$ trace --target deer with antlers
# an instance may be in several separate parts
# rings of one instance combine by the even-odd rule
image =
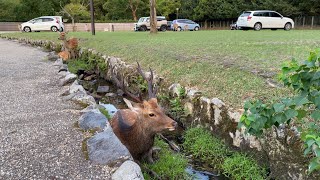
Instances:
[[[73,59],[77,58],[78,39],[76,38],[72,38],[67,40],[66,37],[66,33],[64,32],[59,32],[60,34],[59,38],[57,39],[62,40],[63,40],[63,44],[64,50],[65,51],[70,54],[69,55],[67,58],[68,59]]]
[[[112,79],[121,90],[129,97],[133,99],[137,103],[132,103],[132,102],[124,98],[124,100],[128,107],[128,109],[123,109],[119,110],[111,120],[110,123],[113,130],[116,135],[120,140],[128,149],[134,159],[139,161],[143,160],[147,160],[149,162],[153,162],[152,156],[152,152],[154,143],[154,139],[156,134],[166,130],[172,131],[176,129],[177,123],[166,115],[163,110],[158,104],[156,97],[157,88],[153,84],[153,73],[150,68],[150,76],[147,78],[145,74],[143,73],[139,64],[137,69],[140,74],[148,83],[148,93],[149,97],[148,100],[142,100],[141,96],[136,96],[125,89],[124,84],[123,78],[121,83],[112,72]],[[113,68],[110,70],[113,71]]]

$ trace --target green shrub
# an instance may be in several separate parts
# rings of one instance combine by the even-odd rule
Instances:
[[[265,179],[266,171],[264,168],[259,167],[257,163],[254,160],[247,156],[239,153],[235,153],[231,156],[226,158],[222,166],[223,170],[223,174],[228,177],[230,177],[235,180],[252,179],[257,180],[261,180]]]
[[[75,73],[76,74],[79,69],[88,70],[93,70],[94,66],[91,65],[87,63],[82,59],[78,59],[80,60],[73,60],[68,62],[68,68],[71,73]]]

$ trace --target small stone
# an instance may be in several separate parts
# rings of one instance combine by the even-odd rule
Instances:
[[[75,81],[77,77],[75,74],[69,73],[64,78],[60,80],[60,85],[63,86],[64,86]]]
[[[57,59],[53,65],[53,66],[60,67],[63,65],[63,61],[60,57],[59,59]]]
[[[216,98],[212,98],[211,101],[211,103],[215,105],[220,108],[223,106],[225,106],[225,105],[220,99]]]
[[[68,65],[67,64],[63,64],[62,67],[61,65],[58,72],[62,72],[63,71],[67,72],[68,70]]]
[[[118,95],[115,93],[106,93],[105,96],[108,97],[116,97]]]
[[[112,180],[144,180],[144,178],[142,174],[140,166],[136,163],[132,161],[125,161],[115,172],[112,176]]]
[[[84,80],[89,81],[93,80],[93,79],[97,76],[93,74],[93,75],[88,76],[84,78]]]
[[[105,93],[109,92],[110,87],[108,86],[98,86],[97,91],[97,93]]]

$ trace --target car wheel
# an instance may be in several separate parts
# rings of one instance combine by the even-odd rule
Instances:
[[[26,32],[31,32],[31,28],[27,26],[23,28],[23,31]]]
[[[292,24],[290,23],[286,23],[284,27],[284,30],[288,31],[292,29]]]
[[[61,26],[60,31],[61,32],[65,31],[64,30]]]
[[[167,29],[168,28],[164,25],[163,24],[160,28],[160,32],[161,31],[165,32]]]
[[[262,29],[262,24],[260,23],[256,23],[254,26],[254,30],[258,31]]]
[[[139,29],[142,31],[146,31],[147,30],[146,26],[141,26]]]
[[[198,31],[199,29],[199,27],[197,25],[194,29],[194,31]]]
[[[182,31],[182,28],[181,27],[177,27],[177,31]]]
[[[51,29],[52,32],[57,32],[58,30],[59,29],[55,26],[52,26]]]

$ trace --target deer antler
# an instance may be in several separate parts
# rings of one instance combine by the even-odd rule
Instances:
[[[149,98],[156,98],[157,88],[157,87],[153,85],[153,70],[152,72],[151,68],[149,68],[150,72],[150,74],[149,78],[146,78],[145,74],[143,72],[139,63],[137,61],[138,66],[137,69],[140,74],[143,78],[145,80],[148,82],[148,92]]]
[[[126,90],[123,76],[121,76],[121,83],[114,73],[114,67],[110,65],[111,69],[111,75],[113,80],[116,84],[117,87],[121,89],[124,93],[125,94],[133,100],[139,103],[142,103],[143,101],[141,96],[136,96],[127,90]]]

